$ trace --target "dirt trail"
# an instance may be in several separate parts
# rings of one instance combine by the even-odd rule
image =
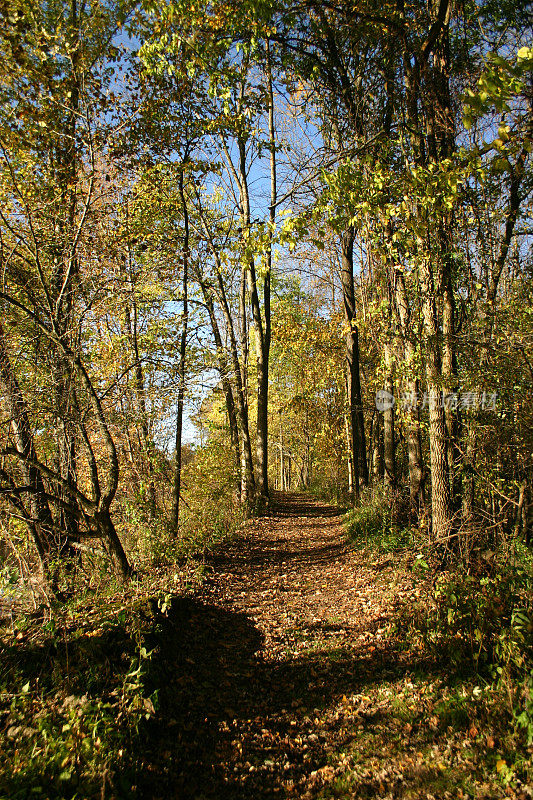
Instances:
[[[163,620],[154,641],[160,653],[152,665],[150,678],[159,692],[160,710],[150,732],[148,748],[139,764],[138,794],[144,798],[195,798],[236,798],[319,797],[354,767],[354,742],[368,733],[368,757],[362,756],[360,787],[353,796],[384,797],[405,779],[397,765],[383,776],[372,761],[376,733],[391,726],[385,712],[390,703],[370,695],[376,686],[406,679],[410,669],[421,667],[411,653],[397,652],[386,632],[398,599],[412,589],[408,576],[399,577],[391,570],[390,557],[371,560],[347,546],[339,511],[301,495],[280,496],[271,516],[250,521],[244,534],[214,557],[209,578],[196,595],[175,600],[168,620]]]

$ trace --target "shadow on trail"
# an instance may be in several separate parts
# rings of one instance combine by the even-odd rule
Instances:
[[[336,713],[354,695],[365,695],[373,685],[394,681],[412,672],[420,675],[441,674],[435,665],[394,647],[392,642],[374,640],[374,646],[353,643],[353,626],[333,624],[331,619],[298,621],[294,614],[300,607],[289,594],[286,611],[293,609],[293,625],[287,619],[278,648],[272,650],[250,614],[196,598],[175,598],[167,617],[160,617],[150,645],[156,649],[149,664],[149,690],[157,691],[159,702],[156,717],[146,726],[144,744],[137,763],[137,796],[143,800],[263,800],[304,796],[308,798],[321,796],[321,777],[314,783],[313,774],[335,760],[334,753],[348,748],[363,731],[372,743],[377,710],[366,713],[363,707]],[[276,613],[283,612],[285,605],[283,589],[293,592],[303,582],[341,563],[348,547],[338,523],[339,510],[302,495],[278,495],[274,496],[274,523],[251,525],[246,535],[216,552],[209,561],[224,585],[223,596],[244,603],[248,597],[260,606],[263,588],[279,593]],[[380,709],[378,723],[391,731],[396,723],[389,709]],[[259,618],[267,631],[273,606],[266,603]],[[379,785],[369,784],[363,796],[381,798]],[[420,725],[419,745],[434,734]]]
[[[431,665],[401,662],[400,654],[392,651],[357,652],[341,647],[305,652],[277,662],[264,662],[258,652],[264,639],[248,615],[233,612],[189,598],[175,598],[167,618],[160,619],[151,644],[158,649],[150,661],[149,688],[158,691],[159,707],[156,718],[146,725],[144,746],[137,763],[137,796],[147,800],[178,798],[185,800],[266,800],[285,796],[288,785],[327,763],[327,750],[323,726],[313,721],[331,702],[351,693],[361,693],[365,686],[404,674],[408,670],[431,671]],[[337,736],[339,748],[344,744],[340,732]]]
[[[337,517],[343,514],[347,509],[337,507],[319,500],[312,499],[307,495],[301,494],[274,492],[272,499],[272,512],[279,518],[295,516],[302,517]]]
[[[277,520],[297,518],[305,527],[306,535],[310,543],[306,545],[300,541],[295,542],[294,537],[284,536],[282,528],[278,536],[263,535],[255,530],[243,549],[241,541],[234,545],[226,546],[213,554],[209,560],[210,564],[217,570],[236,570],[245,575],[251,589],[256,588],[265,576],[274,572],[303,571],[306,566],[325,566],[335,563],[350,547],[343,533],[335,533],[339,526],[339,509],[311,499],[305,495],[292,495],[275,492],[273,500],[272,512]],[[325,544],[322,534],[334,533]]]
[[[337,561],[341,555],[345,553],[348,547],[344,541],[340,541],[325,545],[321,544],[314,547],[293,547],[282,539],[278,541],[257,537],[246,553],[237,551],[217,554],[210,559],[210,564],[218,569],[230,568],[234,569],[238,567],[248,573],[251,588],[262,578],[257,569],[265,570],[269,568],[273,571],[283,572],[287,569],[305,568],[306,565],[328,565]]]
[[[241,713],[251,704],[247,686],[254,654],[261,645],[263,638],[246,615],[227,611],[217,606],[204,604],[194,599],[178,597],[173,600],[167,617],[160,617],[150,646],[157,649],[150,662],[147,684],[150,691],[156,691],[159,709],[156,718],[148,725],[146,746],[140,766],[138,789],[139,798],[210,797],[209,787],[214,785],[213,765],[225,761],[227,744],[220,734],[220,722]]]

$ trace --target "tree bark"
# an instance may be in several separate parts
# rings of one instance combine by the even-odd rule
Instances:
[[[137,418],[137,430],[142,457],[141,462],[141,469],[148,480],[148,507],[150,518],[154,517],[156,513],[156,495],[153,458],[154,450],[150,435],[150,427],[147,409],[145,378],[139,347],[138,311],[133,277],[131,249],[128,242],[128,273],[125,277],[127,281],[131,297],[126,299],[125,308],[125,322],[126,334],[130,343],[131,353],[134,362],[133,379],[134,405]]]
[[[423,293],[423,317],[426,363],[426,378],[428,393],[431,480],[432,488],[432,531],[433,539],[446,546],[452,531],[453,512],[450,488],[446,422],[443,408],[441,364],[432,274],[429,265],[427,253],[422,259],[421,274]]]
[[[391,489],[395,487],[397,482],[396,473],[396,463],[395,452],[396,448],[395,435],[395,414],[394,407],[392,404],[383,411],[383,454],[384,476],[384,484]],[[387,376],[384,382],[384,390],[392,397],[395,389],[391,376]]]
[[[267,262],[263,286],[263,306],[264,328],[263,334],[259,338],[260,345],[257,356],[257,444],[256,448],[257,458],[257,472],[258,505],[261,510],[268,508],[270,501],[268,474],[268,405],[269,361],[271,338],[271,280],[273,233],[276,217],[277,186],[276,149],[276,137],[274,113],[274,99],[270,53],[270,40],[266,39],[266,55],[270,168],[269,244],[266,257]],[[252,292],[252,302],[257,327],[261,322],[259,305]]]
[[[403,4],[399,4],[400,16],[404,26],[401,42],[406,94],[405,107],[414,162],[425,168],[430,161],[436,161],[450,153],[453,141],[453,129],[449,99],[449,79],[445,63],[450,9],[450,0],[439,0],[430,9],[431,21],[425,41],[416,51],[412,51],[408,36]],[[443,392],[442,349],[436,299],[435,274],[432,263],[437,258],[438,290],[440,301],[447,283],[443,269],[447,268],[449,253],[440,248],[438,253],[432,252],[431,241],[435,231],[427,212],[420,205],[417,210],[419,227],[417,260],[419,280],[422,298],[422,317],[429,413],[430,462],[432,492],[432,538],[446,547],[452,530],[453,515],[448,456],[448,435],[443,404]],[[423,108],[427,127],[423,130],[418,108]],[[426,94],[422,93],[421,80],[424,77]]]
[[[409,407],[406,411],[406,432],[410,494],[410,508],[413,515],[418,516],[425,507],[424,472],[420,423],[419,392],[420,388],[418,376],[414,375],[416,353],[410,330],[411,314],[403,271],[395,269],[395,292],[396,306],[401,333],[404,353],[404,366],[408,371],[408,377],[405,382],[406,393],[409,400]]]
[[[249,423],[246,383],[247,350],[246,313],[244,298],[244,283],[241,283],[241,290],[239,304],[239,313],[241,324],[241,343],[242,365],[240,360],[236,333],[222,276],[222,267],[217,249],[204,216],[201,211],[203,225],[215,260],[217,286],[215,291],[224,317],[227,334],[229,338],[229,349],[231,368],[235,387],[234,404],[240,437],[239,469],[241,478],[241,501],[245,506],[255,493],[255,484]]]

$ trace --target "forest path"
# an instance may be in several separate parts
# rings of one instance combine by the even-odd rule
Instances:
[[[426,785],[428,769],[414,752],[432,742],[433,732],[423,729],[424,743],[404,741],[412,726],[402,707],[408,708],[412,675],[430,670],[417,654],[396,646],[391,624],[399,605],[415,595],[410,571],[394,569],[391,556],[375,556],[349,547],[339,510],[302,495],[278,495],[272,515],[250,520],[243,534],[213,557],[209,577],[193,595],[177,598],[155,637],[159,655],[150,668],[153,687],[159,691],[159,710],[139,766],[138,792],[142,798],[239,799],[346,797],[430,797]],[[405,779],[411,771],[409,794],[404,794]],[[393,711],[397,698],[401,698],[401,712]]]

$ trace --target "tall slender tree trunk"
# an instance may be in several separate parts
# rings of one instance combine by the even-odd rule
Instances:
[[[148,479],[148,490],[147,494],[149,515],[153,518],[156,512],[156,493],[154,475],[154,465],[153,461],[154,449],[150,434],[150,426],[147,408],[145,377],[139,346],[138,310],[134,283],[131,247],[128,242],[127,273],[124,277],[128,285],[130,297],[126,299],[124,317],[126,332],[129,342],[134,363],[133,376],[133,390],[134,404],[137,420],[137,430],[141,454],[141,470]]]
[[[474,515],[475,479],[474,478],[474,467],[476,455],[476,443],[475,430],[471,421],[467,419],[465,427],[465,454],[462,464],[462,494],[461,513],[463,526],[467,531],[471,526]]]
[[[257,366],[257,475],[258,505],[261,510],[267,508],[270,503],[268,475],[268,405],[269,359],[271,339],[271,310],[270,305],[273,231],[276,219],[277,185],[276,150],[276,137],[274,111],[274,99],[270,53],[270,40],[266,39],[266,54],[269,144],[270,156],[270,170],[269,245],[267,253],[267,261],[263,287],[263,309],[264,329],[258,337]],[[258,298],[254,300],[254,294],[252,288],[252,301],[256,326],[259,330],[261,322]]]
[[[419,229],[417,255],[419,280],[422,297],[422,317],[429,413],[430,464],[432,493],[432,538],[446,547],[452,531],[453,514],[448,455],[448,433],[443,404],[443,373],[441,331],[436,300],[442,301],[449,255],[441,246],[435,253],[435,224],[426,210],[419,205],[418,212]],[[447,64],[448,30],[451,6],[449,0],[441,0],[429,8],[431,18],[431,31],[423,47],[416,53],[411,52],[408,38],[403,36],[403,60],[406,101],[405,107],[414,162],[423,167],[449,155],[453,145],[453,122],[449,97],[449,70]],[[421,87],[422,73],[426,80],[424,96]],[[425,129],[422,125],[420,108],[424,109]],[[434,262],[439,280],[435,283]],[[401,3],[399,10],[403,19],[404,9]]]
[[[235,397],[237,418],[239,426],[241,451],[240,456],[241,488],[241,501],[246,505],[255,492],[255,486],[251,442],[249,428],[249,422],[246,383],[247,351],[242,349],[247,347],[247,333],[243,334],[242,329],[246,327],[246,314],[245,305],[242,299],[244,290],[241,294],[240,308],[242,368],[239,358],[237,339],[222,277],[222,269],[215,250],[214,252],[217,265],[217,281],[219,302],[223,313],[229,338],[231,362],[236,391]]]
[[[282,415],[282,411],[283,410],[279,409],[279,440],[280,462],[280,489],[282,492],[286,490],[285,479],[285,464],[284,443],[283,432]]]
[[[359,500],[360,484],[368,485],[368,470],[366,454],[366,440],[362,404],[360,374],[360,358],[359,353],[358,330],[356,323],[356,309],[353,267],[353,248],[355,236],[354,230],[350,227],[342,236],[341,247],[342,270],[341,271],[345,316],[347,328],[346,339],[346,355],[348,378],[348,396],[350,412],[351,430],[351,456],[353,472],[353,495],[356,502]]]
[[[376,486],[384,480],[384,461],[383,432],[380,412],[374,413],[374,420],[372,438],[372,466],[373,482]]]
[[[235,342],[234,359],[237,363],[235,374],[239,373],[241,384],[241,390],[239,394],[239,408],[241,423],[242,444],[241,463],[241,502],[247,507],[255,497],[255,478],[249,428],[248,401],[248,328],[246,297],[247,269],[243,266],[241,273],[241,279],[239,301],[240,336],[242,373]]]
[[[269,502],[268,487],[268,362],[270,343],[270,277],[268,264],[264,285],[265,297],[263,312],[260,305],[254,255],[246,255],[245,271],[255,333],[257,378],[257,425],[256,452],[258,463],[257,479],[255,485],[256,494],[254,502],[260,510],[267,507]],[[246,152],[243,139],[238,139],[240,158],[239,162],[240,194],[244,248],[248,248],[251,231],[250,204],[246,168]],[[262,322],[265,314],[265,325]],[[245,314],[241,317],[244,322]],[[275,157],[273,153],[274,164],[275,167]],[[274,203],[271,208],[276,208]],[[268,322],[266,316],[268,312]]]
[[[200,273],[199,280],[204,300],[209,316],[217,353],[217,358],[219,365],[219,371],[225,395],[227,413],[232,447],[234,451],[237,474],[239,474],[240,468],[240,455],[241,451],[240,447],[239,430],[233,389],[230,378],[230,372],[216,314],[213,300],[212,289],[207,283]]]
[[[81,26],[80,11],[77,0],[71,0],[69,18],[70,73],[68,77],[70,91],[68,96],[62,141],[56,150],[54,161],[55,178],[60,191],[55,213],[55,234],[52,250],[53,273],[52,290],[54,324],[61,341],[71,350],[77,349],[76,335],[73,328],[74,316],[75,290],[78,274],[78,259],[74,248],[77,206],[78,155],[77,134],[79,106],[79,59]],[[79,538],[78,510],[72,497],[64,487],[74,488],[77,483],[77,460],[76,455],[77,441],[74,375],[69,362],[60,348],[54,348],[50,351],[55,391],[55,424],[57,472],[65,484],[57,486],[57,494],[64,501],[59,510],[58,526],[65,533],[65,545]]]
[[[392,365],[392,357],[390,351],[390,345],[386,342],[384,346],[385,354],[385,360],[387,372],[384,383],[384,389],[391,398],[393,398],[383,411],[383,450],[384,482],[385,486],[391,489],[395,488],[397,483],[396,468],[395,414],[394,401],[394,384],[391,373]]]
[[[425,474],[423,458],[420,419],[419,399],[420,385],[417,378],[409,381],[407,385],[407,394],[411,399],[412,405],[407,411],[406,436],[407,443],[410,496],[410,509],[413,516],[417,517],[425,510],[425,493],[424,484]]]
[[[306,406],[305,425],[305,475],[304,488],[308,489],[310,485],[311,473],[311,448],[309,426],[309,411]]]
[[[348,481],[348,492],[350,497],[354,498],[353,467],[353,458],[352,441],[350,425],[347,414],[345,417],[345,430],[347,450],[347,459]]]
[[[172,525],[176,535],[179,529],[179,518],[181,494],[182,452],[182,438],[186,369],[186,353],[188,322],[188,276],[189,254],[189,219],[188,206],[184,189],[184,168],[181,169],[179,181],[179,191],[182,208],[184,227],[182,250],[182,324],[180,340],[180,356],[178,372],[179,385],[178,389],[175,440],[175,466],[172,511]]]
[[[445,275],[446,284],[443,293],[442,327],[443,335],[443,362],[442,367],[444,388],[443,393],[444,408],[447,434],[447,453],[452,503],[457,511],[461,503],[461,467],[463,458],[458,443],[461,435],[462,425],[458,400],[458,369],[455,342],[455,306],[451,276]]]

